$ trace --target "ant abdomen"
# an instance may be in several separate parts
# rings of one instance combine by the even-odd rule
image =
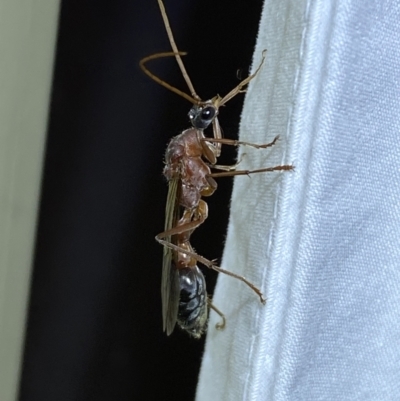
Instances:
[[[204,276],[197,266],[191,267],[178,269],[179,274],[180,292],[178,315],[177,323],[183,329],[187,331],[195,337],[199,338],[206,328],[208,315],[207,298],[206,286]]]

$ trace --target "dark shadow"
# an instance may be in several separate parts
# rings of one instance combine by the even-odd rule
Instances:
[[[177,330],[170,338],[162,332],[160,290],[162,250],[153,237],[163,229],[167,186],[162,174],[164,150],[170,138],[188,126],[187,114],[190,104],[151,81],[141,73],[138,64],[140,58],[159,51],[169,51],[169,46],[156,1],[120,0],[116,1],[64,0],[62,4],[51,104],[39,224],[20,397],[21,401],[134,400],[193,400],[204,342],[194,340]],[[171,1],[165,2],[179,48],[189,52],[185,62],[196,89],[203,98],[226,93],[239,82],[236,73],[239,68],[245,77],[251,64],[262,1],[233,0]],[[198,252],[211,259],[221,257],[228,218],[231,180],[219,179],[219,190],[209,201],[211,217],[191,238]],[[220,119],[226,137],[234,138],[237,133],[242,101],[238,97],[221,110]],[[172,58],[152,62],[151,68],[169,82],[186,89]],[[221,163],[232,163],[236,150],[229,149]],[[211,289],[215,278],[214,273],[205,272]]]

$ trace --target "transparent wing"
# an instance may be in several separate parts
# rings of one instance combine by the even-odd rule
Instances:
[[[177,319],[180,290],[178,272],[176,268],[176,252],[167,247],[164,246],[163,258],[162,279],[161,288],[162,304],[163,330],[169,335],[173,332]],[[176,226],[179,218],[179,197],[180,179],[173,179],[169,181],[169,187],[166,206],[165,231],[167,231]],[[174,239],[173,236],[167,236],[165,240],[173,243]]]

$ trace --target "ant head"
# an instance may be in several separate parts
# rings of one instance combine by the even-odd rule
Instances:
[[[188,114],[190,120],[193,127],[197,129],[206,129],[212,122],[218,114],[218,108],[210,101],[208,101],[198,105],[194,105],[190,110]]]

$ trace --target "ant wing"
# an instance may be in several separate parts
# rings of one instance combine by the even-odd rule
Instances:
[[[163,330],[169,335],[173,332],[177,319],[179,303],[180,290],[178,270],[176,268],[176,260],[177,256],[176,252],[164,245],[162,276],[161,288],[162,304]],[[165,230],[166,232],[176,226],[179,219],[179,195],[180,181],[178,178],[174,178],[169,181],[169,186],[166,207]],[[168,242],[174,243],[174,236],[168,236],[164,239]]]

